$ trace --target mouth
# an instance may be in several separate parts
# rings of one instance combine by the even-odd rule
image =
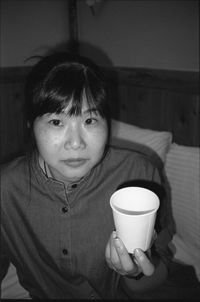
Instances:
[[[70,167],[76,168],[84,165],[88,160],[89,159],[81,158],[69,158],[71,159],[63,160],[61,161],[66,165]]]

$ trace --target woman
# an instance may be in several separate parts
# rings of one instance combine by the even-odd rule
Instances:
[[[169,256],[167,247],[172,235],[172,222],[166,199],[161,198],[161,204],[156,224],[157,237],[147,254],[138,248],[130,255],[120,239],[115,234],[112,213],[109,203],[111,195],[121,186],[128,181],[146,183],[159,186],[164,184],[161,173],[148,158],[141,153],[109,146],[111,120],[104,77],[99,68],[88,59],[63,53],[55,53],[40,60],[33,69],[28,78],[26,90],[28,125],[31,137],[31,150],[26,155],[16,159],[2,168],[2,257],[12,262],[16,267],[20,282],[33,298],[45,299],[100,298],[134,298],[139,293],[154,289],[166,279]]]

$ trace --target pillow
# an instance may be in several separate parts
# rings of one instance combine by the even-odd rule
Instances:
[[[26,299],[31,299],[28,292],[20,285],[16,270],[15,266],[11,263],[10,263],[7,274],[6,275],[1,284],[1,299],[19,299],[19,301]]]
[[[191,250],[191,254],[199,253],[200,247],[200,147],[193,147],[183,146],[173,143],[168,154],[167,153],[165,169],[166,167],[166,174],[170,182],[171,187],[172,205],[172,210],[176,225],[176,232],[179,236],[189,248]]]
[[[199,281],[200,281],[200,256],[199,249],[192,248],[186,244],[183,240],[179,235],[175,234],[173,237],[172,241],[170,242],[169,246],[171,250],[174,255],[174,260],[181,263],[191,265],[194,267],[196,275]]]
[[[112,130],[111,141],[117,138],[120,139],[127,141],[132,142],[138,143],[150,148],[157,153],[157,155],[161,158],[163,162],[165,162],[166,156],[167,153],[170,147],[172,140],[172,135],[170,132],[164,131],[157,131],[149,129],[145,129],[119,121],[113,119],[112,122]]]

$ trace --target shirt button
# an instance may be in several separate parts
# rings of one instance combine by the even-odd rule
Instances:
[[[67,255],[68,254],[68,250],[67,249],[63,249],[62,251],[63,255]]]
[[[77,188],[77,184],[72,184],[71,188],[73,189]]]
[[[68,211],[68,207],[66,206],[65,205],[62,209],[63,214],[64,213],[67,213]]]
[[[93,293],[90,294],[90,298],[91,300],[95,299],[95,297]]]

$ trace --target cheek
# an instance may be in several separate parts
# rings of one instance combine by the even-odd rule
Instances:
[[[43,129],[37,128],[36,127],[34,133],[37,146],[40,152],[40,150],[42,150],[46,152],[46,153],[50,153],[60,145],[60,137],[55,135],[53,135],[47,131]]]
[[[108,136],[108,129],[106,124],[106,122],[100,131],[97,135],[97,138],[99,138],[100,144],[104,146],[107,142]]]
[[[107,143],[107,130],[105,129],[101,129],[103,130],[99,131],[96,133],[94,135],[90,141],[90,145],[94,152],[98,153],[102,153],[104,151],[106,143]]]

